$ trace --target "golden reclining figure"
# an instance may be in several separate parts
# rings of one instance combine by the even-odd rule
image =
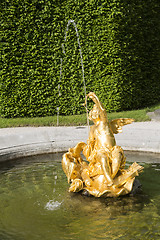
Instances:
[[[69,190],[71,192],[77,192],[83,190],[87,190],[92,196],[99,197],[103,195],[110,197],[113,197],[130,193],[132,189],[134,180],[138,173],[144,168],[136,163],[133,163],[128,169],[124,169],[125,165],[125,158],[123,150],[121,147],[116,145],[114,134],[122,132],[122,126],[131,123],[135,120],[128,118],[123,118],[112,120],[110,123],[108,120],[106,111],[96,95],[92,91],[86,96],[92,99],[95,104],[93,108],[89,114],[89,119],[93,121],[94,125],[90,127],[89,139],[87,140],[87,144],[83,142],[79,142],[74,148],[70,148],[68,152],[63,155],[62,163],[62,167],[68,179],[68,182],[71,183]],[[84,161],[81,156],[81,151],[85,157],[87,161]]]

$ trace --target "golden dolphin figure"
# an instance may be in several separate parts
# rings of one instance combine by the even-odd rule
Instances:
[[[107,113],[103,105],[99,100],[95,93],[91,92],[87,95],[95,103],[92,109],[89,114],[89,119],[93,121],[94,125],[90,127],[89,137],[87,141],[87,144],[83,142],[79,142],[74,148],[70,148],[67,153],[64,154],[62,160],[62,167],[67,177],[68,181],[70,184],[69,192],[78,192],[82,190],[85,190],[95,197],[99,197],[103,195],[110,197],[116,197],[130,193],[132,189],[135,178],[144,168],[135,162],[128,169],[124,169],[126,159],[122,148],[116,145],[114,134],[122,132],[122,126],[132,123],[135,120],[128,118],[122,118],[113,120],[109,122],[107,117]],[[85,156],[87,161],[84,161],[81,156],[81,152]]]

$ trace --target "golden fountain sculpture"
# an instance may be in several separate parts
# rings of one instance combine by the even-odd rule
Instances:
[[[95,93],[91,92],[86,96],[92,99],[95,104],[93,108],[89,114],[89,119],[93,121],[94,125],[90,127],[89,138],[87,141],[87,144],[83,142],[79,142],[74,148],[69,148],[68,152],[63,155],[62,162],[62,167],[68,179],[68,183],[72,183],[70,185],[69,192],[78,192],[84,190],[95,197],[99,197],[103,195],[109,197],[117,197],[121,195],[125,195],[131,192],[135,178],[138,174],[138,173],[142,171],[143,167],[134,162],[128,169],[124,169],[126,159],[122,148],[116,145],[114,134],[122,132],[122,126],[131,123],[135,120],[128,118],[122,118],[113,120],[109,122],[107,117],[107,113],[102,104],[99,100]],[[81,156],[81,151],[85,157],[87,161],[84,161]]]

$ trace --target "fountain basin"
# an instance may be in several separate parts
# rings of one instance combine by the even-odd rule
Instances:
[[[0,180],[1,184],[0,195],[0,240],[16,240],[21,239],[26,240],[30,239],[35,240],[48,239],[46,240],[57,239],[119,239],[160,239],[160,209],[159,205],[160,197],[159,187],[160,183],[160,164],[158,164],[160,156],[159,154],[147,154],[140,153],[136,154],[126,153],[128,161],[136,161],[140,159],[140,164],[144,166],[144,172],[138,177],[143,187],[143,191],[135,196],[128,196],[116,198],[102,198],[88,197],[84,196],[79,193],[69,193],[66,178],[61,167],[61,162],[62,154],[51,154],[29,157],[3,163],[0,164]],[[148,163],[144,163],[147,155]]]
[[[0,239],[4,240],[8,239],[15,240],[21,239],[26,240],[30,239],[34,240],[48,239],[114,239],[118,238],[125,239],[138,238],[145,239],[160,239],[160,210],[159,206],[160,196],[159,192],[160,178],[160,154],[151,154],[151,152],[160,153],[159,140],[160,124],[155,125],[150,121],[145,123],[135,123],[123,127],[123,133],[116,135],[117,144],[128,150],[139,151],[138,153],[129,152],[125,153],[128,161],[131,162],[137,161],[144,166],[144,172],[138,177],[144,189],[139,195],[120,197],[115,199],[87,197],[77,193],[68,193],[68,184],[64,173],[61,167],[61,163],[62,153],[51,154],[20,158],[26,156],[65,151],[80,141],[86,141],[88,136],[87,131],[87,127],[60,127],[18,128],[0,129],[0,179],[1,183],[0,196]],[[5,162],[3,161],[11,159],[13,161]],[[148,150],[147,154],[141,153]]]

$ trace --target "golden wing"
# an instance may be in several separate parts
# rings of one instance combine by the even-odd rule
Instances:
[[[131,124],[134,120],[135,119],[127,118],[118,118],[120,119],[115,119],[111,121],[110,122],[110,126],[113,132],[113,133],[118,134],[116,133],[121,133],[122,131],[122,126],[129,124]]]

